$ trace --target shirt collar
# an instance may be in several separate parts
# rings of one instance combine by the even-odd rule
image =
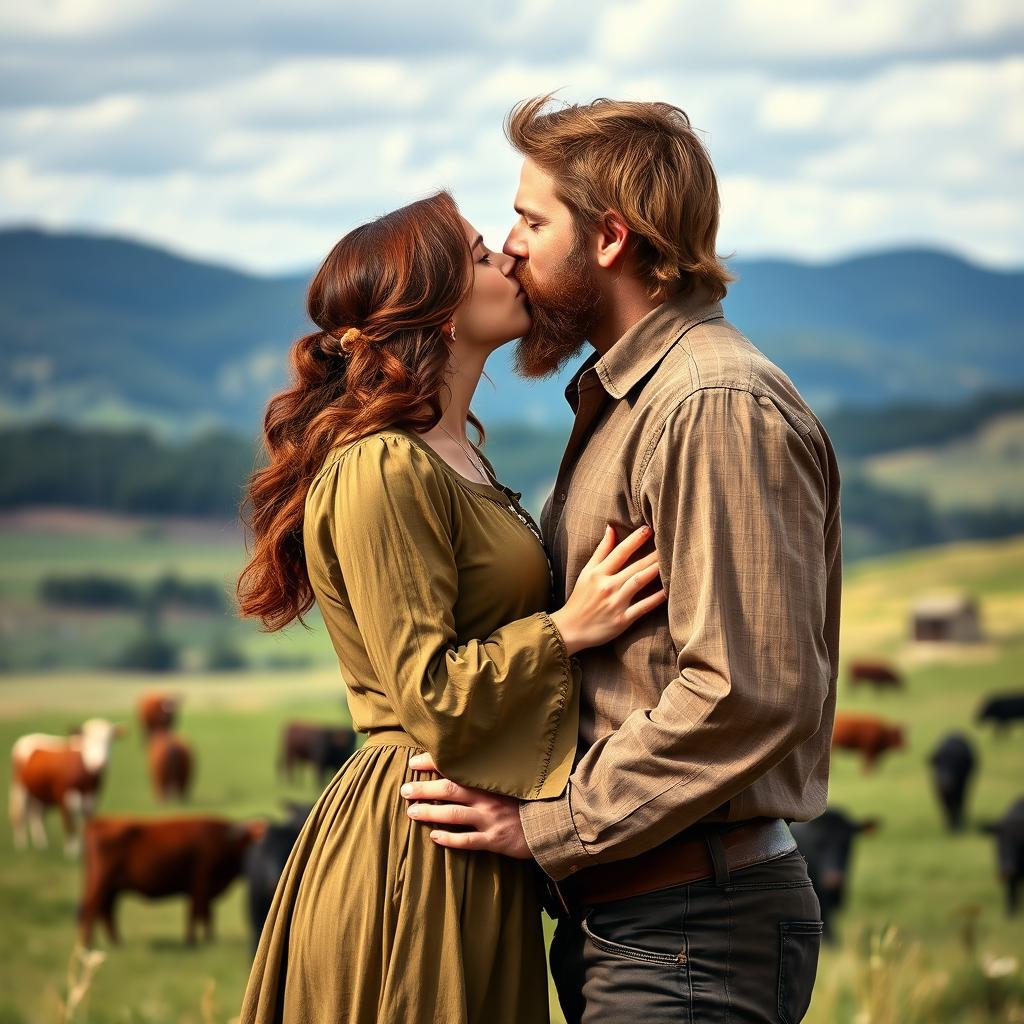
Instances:
[[[621,399],[662,360],[674,343],[694,325],[724,316],[721,302],[711,298],[707,287],[698,283],[689,293],[674,295],[652,310],[622,335],[602,357],[596,352],[582,365],[566,390],[567,395],[576,393],[579,379],[592,365],[607,393],[615,399]]]

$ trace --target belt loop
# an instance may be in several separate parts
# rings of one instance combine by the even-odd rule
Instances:
[[[558,882],[546,876],[546,886],[557,911],[557,916],[576,923],[582,918],[583,914],[574,911],[574,902],[567,892],[563,891]]]
[[[719,832],[714,830],[705,834],[705,839],[714,868],[715,883],[720,886],[729,883],[730,877],[725,851]]]

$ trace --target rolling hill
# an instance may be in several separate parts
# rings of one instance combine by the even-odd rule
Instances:
[[[0,231],[0,419],[8,422],[44,418],[97,425],[148,423],[164,434],[182,436],[215,424],[256,433],[268,395],[285,381],[287,348],[308,326],[303,303],[308,276],[262,277],[184,258],[129,239],[21,228]],[[944,252],[907,248],[817,266],[781,260],[733,261],[729,266],[739,276],[725,301],[726,315],[789,374],[816,410],[908,399],[956,401],[985,390],[1024,384],[1024,363],[1018,356],[1024,320],[1024,273],[986,270]],[[571,417],[562,392],[575,364],[556,378],[527,384],[511,374],[509,345],[492,356],[475,407],[486,423],[521,422],[557,428]]]

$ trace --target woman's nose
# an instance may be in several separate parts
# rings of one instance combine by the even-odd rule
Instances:
[[[506,277],[513,276],[516,265],[518,261],[516,256],[503,253],[503,259],[501,267],[501,271]]]

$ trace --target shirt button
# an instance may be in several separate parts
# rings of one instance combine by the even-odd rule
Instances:
[[[567,494],[564,490],[558,493],[558,500],[563,502],[567,499]]]

